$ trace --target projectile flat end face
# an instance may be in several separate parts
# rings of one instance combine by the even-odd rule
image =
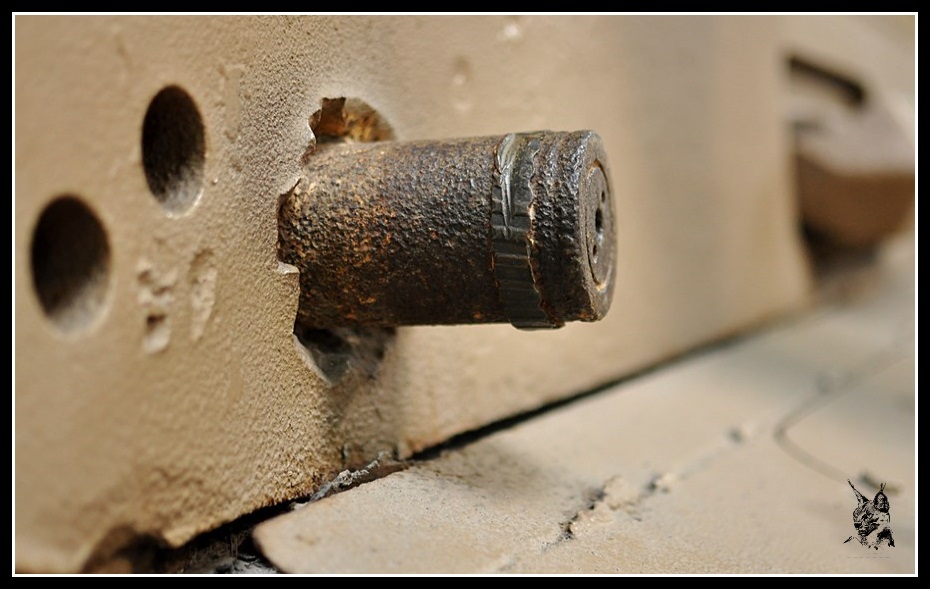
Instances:
[[[612,193],[610,187],[606,157],[600,138],[592,133],[588,138],[586,149],[587,155],[584,159],[586,166],[579,188],[579,196],[582,216],[581,220],[587,255],[590,282],[588,288],[595,320],[603,318],[610,306],[613,294],[617,260],[616,249],[615,218]]]

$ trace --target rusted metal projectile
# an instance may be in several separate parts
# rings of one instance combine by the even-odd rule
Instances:
[[[352,326],[386,326],[507,322],[521,328],[552,328],[570,321],[595,321],[604,317],[610,305],[616,273],[615,219],[606,158],[600,137],[592,131],[519,133],[502,136],[444,140],[321,145],[308,160],[305,179],[283,200],[279,215],[279,252],[281,260],[299,268],[301,289],[297,322],[305,328],[318,329]]]

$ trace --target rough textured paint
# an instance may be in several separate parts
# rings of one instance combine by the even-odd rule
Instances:
[[[360,468],[385,451],[401,458],[453,435],[598,385],[804,304],[808,281],[796,237],[780,104],[780,19],[550,17],[73,17],[15,16],[15,53],[15,563],[20,571],[77,571],[147,542],[174,545],[262,506],[306,495],[346,468]],[[306,175],[305,159],[314,142],[309,120],[324,97],[358,97],[372,106],[402,141],[494,135],[537,130],[596,129],[610,157],[618,239],[617,287],[611,312],[603,322],[569,325],[555,332],[521,332],[509,326],[400,328],[360,360],[349,354],[340,377],[329,379],[293,333],[300,278],[276,258],[278,201]],[[78,196],[101,223],[109,246],[109,287],[95,318],[77,333],[64,333],[47,317],[32,285],[30,245],[41,210],[61,195]],[[184,210],[167,210],[149,189],[142,150],[143,121],[152,98],[166,87],[179,87],[193,100],[204,126],[201,191]]]

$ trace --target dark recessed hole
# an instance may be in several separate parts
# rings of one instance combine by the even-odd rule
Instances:
[[[375,374],[386,353],[387,348],[394,339],[395,332],[394,328],[348,328],[322,329],[306,328],[296,323],[294,331],[299,341],[309,353],[315,366],[330,383],[339,382],[349,371],[369,377]]]
[[[317,349],[322,353],[329,355],[333,355],[346,354],[351,348],[344,338],[337,335],[334,331],[322,329],[301,329],[297,328],[296,332],[301,342],[305,345],[311,345]]]
[[[169,213],[180,213],[191,207],[197,200],[202,192],[205,154],[204,126],[198,109],[192,98],[182,89],[176,86],[169,86],[160,91],[152,100],[144,118],[142,134],[142,151],[144,168],[148,185],[154,196]]]
[[[593,260],[597,261],[598,254],[601,246],[604,240],[604,229],[603,208],[600,204],[596,210],[594,222],[595,226],[595,238],[592,246],[591,253]],[[602,204],[606,199],[606,192],[602,190],[601,197]]]
[[[44,312],[58,328],[65,332],[77,331],[91,323],[103,307],[109,280],[110,251],[107,237],[101,222],[83,202],[72,196],[63,196],[52,202],[41,214],[33,235],[31,247],[31,267],[35,289]]]
[[[348,342],[334,331],[321,329],[306,329],[295,325],[295,333],[301,343],[309,352],[315,364],[329,381],[339,380],[347,371],[349,367],[351,348]]]

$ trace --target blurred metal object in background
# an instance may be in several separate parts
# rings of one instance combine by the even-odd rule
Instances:
[[[799,201],[805,227],[812,237],[829,245],[853,248],[872,247],[905,225],[914,204],[915,190],[915,147],[904,126],[895,117],[887,101],[858,80],[857,76],[815,63],[806,58],[792,57],[790,64],[796,149],[795,156]]]

